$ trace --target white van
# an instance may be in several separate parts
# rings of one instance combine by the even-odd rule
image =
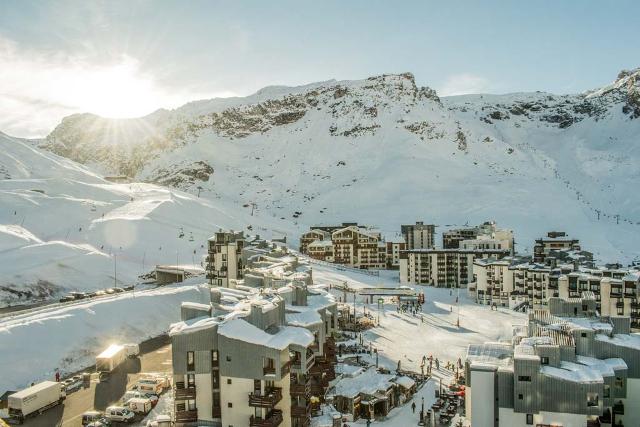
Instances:
[[[127,403],[128,407],[132,412],[137,413],[146,414],[150,412],[152,408],[152,404],[150,399],[146,398],[131,398]]]
[[[136,415],[132,411],[125,407],[121,406],[109,406],[105,411],[105,416],[109,421],[124,422],[128,423],[133,421]]]
[[[165,380],[159,377],[146,377],[138,379],[137,384],[137,390],[143,393],[158,395],[162,394],[164,390]]]

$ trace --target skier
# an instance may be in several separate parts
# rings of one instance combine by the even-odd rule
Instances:
[[[55,380],[56,382],[60,382],[60,374],[58,370],[56,368],[55,376]]]
[[[436,369],[439,370],[439,360],[437,357],[435,360]]]
[[[414,414],[415,412],[416,406],[415,402],[413,402],[411,408],[412,406],[412,410]]]

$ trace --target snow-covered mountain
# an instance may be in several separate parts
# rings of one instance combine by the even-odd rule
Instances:
[[[328,81],[300,87],[268,87],[248,97],[196,101],[172,111],[161,110],[141,119],[111,120],[87,114],[68,116],[47,138],[43,147],[107,173],[124,173],[142,181],[162,184],[233,204],[239,212],[253,209],[280,223],[278,228],[296,233],[310,224],[352,220],[378,225],[387,232],[396,232],[400,223],[422,219],[442,225],[472,223],[492,218],[516,230],[521,250],[531,246],[532,239],[551,229],[563,229],[579,237],[604,261],[629,260],[638,256],[637,239],[640,234],[640,204],[636,195],[640,174],[640,69],[622,72],[613,84],[587,93],[562,96],[539,92],[502,95],[475,95],[440,98],[431,88],[417,87],[411,74],[385,75],[357,81]]]
[[[206,241],[219,227],[241,229],[249,223],[249,213],[234,210],[231,204],[201,198],[170,188],[145,183],[113,184],[78,163],[39,149],[32,144],[0,133],[0,247],[0,306],[22,301],[52,298],[71,290],[94,290],[114,286],[115,278],[119,286],[135,283],[139,275],[148,273],[157,264],[199,264],[206,251]]]
[[[51,295],[64,290],[101,288],[112,284],[117,257],[118,280],[129,283],[158,263],[199,263],[205,239],[219,227],[248,228],[265,236],[286,234],[295,246],[299,233],[311,224],[353,220],[378,226],[387,234],[397,234],[400,224],[423,220],[445,226],[494,220],[515,230],[520,251],[530,250],[534,239],[551,229],[565,230],[576,236],[603,261],[629,261],[639,256],[640,204],[636,195],[640,178],[639,146],[640,124],[640,70],[621,73],[613,84],[584,94],[561,96],[543,93],[476,95],[441,98],[431,89],[417,87],[411,74],[385,75],[358,81],[328,81],[300,87],[268,87],[248,97],[195,101],[173,111],[160,110],[141,119],[111,120],[88,114],[69,116],[43,141],[26,141],[0,134],[0,250],[2,254],[0,299],[7,301]],[[143,184],[112,184],[102,178],[108,174],[127,174]]]

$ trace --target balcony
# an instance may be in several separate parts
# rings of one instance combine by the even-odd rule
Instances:
[[[616,308],[624,308],[624,303],[623,301],[620,301],[616,302]]]
[[[294,383],[292,382],[290,386],[290,394],[293,396],[306,396],[310,395],[311,391],[311,386],[309,382],[308,381],[305,383]]]
[[[624,415],[624,405],[621,401],[619,402],[614,404],[613,407],[613,414],[620,415]]]
[[[263,367],[263,374],[266,375],[275,375],[276,371],[275,366],[265,366],[267,367]]]
[[[188,422],[194,422],[198,420],[198,415],[197,410],[194,410],[190,411],[176,411],[175,414],[175,421],[183,423]]]
[[[249,426],[252,427],[276,427],[280,425],[283,421],[282,412],[278,410],[273,410],[264,418],[257,417],[253,416],[250,417],[250,421]]]
[[[194,387],[184,388],[179,388],[176,383],[176,387],[174,391],[175,399],[178,400],[195,400],[196,398],[196,388]]]
[[[249,396],[249,406],[256,407],[269,408],[273,408],[282,398],[282,392],[281,388],[273,388],[266,390],[264,394],[250,393]]]
[[[213,407],[212,410],[212,417],[215,418],[221,418],[221,407]]]
[[[291,416],[297,418],[303,418],[310,417],[311,413],[311,407],[309,403],[305,404],[292,404],[291,409]]]

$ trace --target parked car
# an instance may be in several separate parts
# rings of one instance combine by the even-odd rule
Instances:
[[[152,405],[155,406],[159,400],[158,396],[150,393],[145,393],[141,391],[137,390],[130,390],[126,392],[121,400],[122,400],[123,405],[127,406],[128,402],[132,399],[136,398],[139,399],[146,398],[150,400]]]
[[[115,289],[113,288],[109,288],[105,290],[105,293],[108,294],[112,294],[116,293]]]
[[[82,386],[83,382],[82,378],[79,374],[70,378],[63,380],[62,382],[65,388],[65,390],[67,394],[73,391],[77,390]]]
[[[158,415],[155,420],[149,420],[146,425],[146,427],[171,427],[172,423],[171,418],[169,415],[162,414],[164,415]]]
[[[122,422],[129,423],[134,421],[135,415],[132,411],[125,407],[121,406],[109,406],[105,411],[105,418],[111,422]]]
[[[103,418],[103,414],[101,412],[91,410],[93,411],[88,411],[82,414],[82,419],[81,421],[83,426],[86,426],[96,421],[98,421]]]
[[[59,302],[63,303],[73,301],[75,300],[75,298],[71,296],[65,296],[61,298],[60,297]]]
[[[106,292],[102,290],[97,290],[99,291],[94,292],[96,297],[98,297],[103,296],[107,294]]]
[[[85,293],[81,292],[70,292],[69,295],[70,296],[75,300],[79,300],[84,299],[88,296]]]
[[[92,422],[87,425],[86,427],[107,427],[111,426],[111,423],[107,418],[103,417],[98,420]]]
[[[111,288],[117,293],[121,293],[125,291],[124,289],[119,287],[114,287],[116,288]]]
[[[126,291],[130,291],[134,290],[134,286],[132,285],[130,286],[129,286],[122,288]]]

